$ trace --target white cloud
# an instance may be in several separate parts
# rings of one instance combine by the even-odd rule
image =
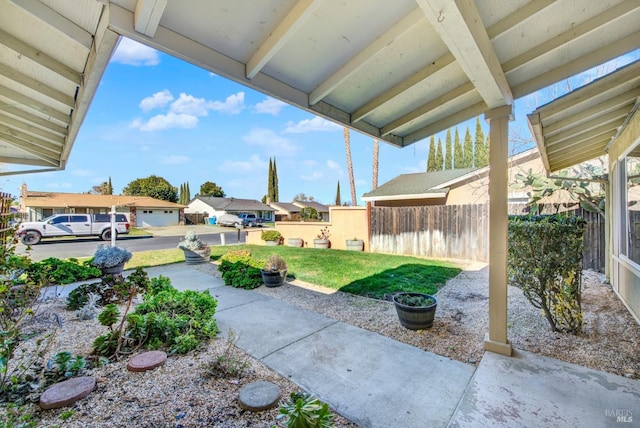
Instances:
[[[209,102],[207,105],[210,109],[223,113],[232,114],[238,114],[245,108],[244,104],[244,100],[245,94],[241,91],[236,94],[230,95],[224,102],[216,101]]]
[[[153,66],[160,63],[159,54],[155,49],[149,47],[127,38],[122,38],[110,61],[124,64],[138,66]]]
[[[166,106],[170,102],[175,99],[169,90],[165,89],[165,90],[156,93],[149,97],[144,98],[140,103],[139,106],[142,110],[146,112],[151,110],[155,108],[162,108]]]
[[[286,103],[271,97],[267,97],[265,100],[255,105],[255,112],[260,113],[270,114],[275,116],[287,105]]]
[[[298,150],[298,147],[296,146],[287,139],[280,136],[270,129],[262,128],[253,128],[248,134],[243,137],[244,141],[251,145],[256,145],[267,148],[270,152],[275,152],[279,155],[287,156],[295,154]]]
[[[142,131],[154,131],[172,128],[182,128],[186,129],[195,127],[198,122],[198,118],[194,116],[185,114],[178,114],[170,112],[165,115],[163,114],[157,115],[145,122],[139,119],[135,119],[130,126],[133,128],[138,128]]]
[[[335,170],[340,171],[341,167],[337,162],[331,160],[327,160],[327,162],[326,163],[328,168]]]
[[[260,158],[260,157],[256,155],[252,155],[248,160],[240,161],[226,160],[222,163],[218,169],[223,172],[236,173],[250,173],[261,172],[265,170],[268,164]]]
[[[180,164],[184,164],[190,161],[190,158],[186,156],[180,155],[169,155],[159,160],[163,164],[176,165]]]
[[[312,119],[306,119],[299,122],[298,123],[288,122],[286,127],[284,131],[286,133],[295,133],[318,132],[331,132],[338,131],[344,128],[334,123],[317,116]]]
[[[315,171],[308,171],[307,173],[300,176],[301,179],[307,181],[317,181],[321,180],[325,178],[325,176],[322,170],[317,170]]]
[[[171,105],[170,110],[175,113],[181,114],[185,114],[197,116],[205,116],[209,113],[207,112],[208,102],[203,98],[197,98],[191,95],[188,95],[184,93],[181,93],[178,99],[174,101]]]

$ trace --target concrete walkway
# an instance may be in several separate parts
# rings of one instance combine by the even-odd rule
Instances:
[[[517,352],[513,358],[487,352],[477,367],[439,356],[371,332],[299,308],[254,292],[224,286],[222,281],[186,265],[168,268],[157,267],[147,269],[149,276],[167,275],[177,289],[209,289],[218,300],[216,319],[223,336],[232,330],[237,338],[236,345],[275,371],[327,403],[339,413],[362,427],[401,428],[445,427],[581,427],[640,426],[640,382],[622,377],[581,367],[531,353]]]

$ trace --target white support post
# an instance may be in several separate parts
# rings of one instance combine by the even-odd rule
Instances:
[[[116,210],[115,205],[112,205],[110,218],[111,222],[110,226],[111,228],[111,246],[114,247],[116,246]]]
[[[485,119],[490,123],[489,170],[489,196],[490,200],[489,217],[489,332],[484,344],[486,350],[510,356],[513,351],[507,337],[507,271],[508,195],[508,121],[512,118],[513,112],[511,105],[491,109],[485,113]]]

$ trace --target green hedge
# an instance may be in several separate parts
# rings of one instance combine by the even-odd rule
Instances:
[[[583,233],[586,222],[583,218],[575,216],[550,215],[548,216],[513,216],[509,218],[508,273],[511,283],[522,289],[524,294],[533,306],[542,310],[553,331],[562,331],[574,333],[580,332],[583,316],[581,309],[581,286],[583,251]]]

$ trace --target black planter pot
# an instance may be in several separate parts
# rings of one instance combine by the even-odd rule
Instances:
[[[275,271],[268,271],[262,270],[261,272],[264,285],[267,287],[277,287],[283,285],[285,281],[287,273],[287,270]]]
[[[435,297],[424,293],[399,293],[393,296],[393,300],[401,325],[408,329],[415,330],[420,330],[432,327],[437,306],[437,301]],[[421,296],[433,299],[433,304],[426,306],[410,306],[400,303],[397,299],[400,295]]]

